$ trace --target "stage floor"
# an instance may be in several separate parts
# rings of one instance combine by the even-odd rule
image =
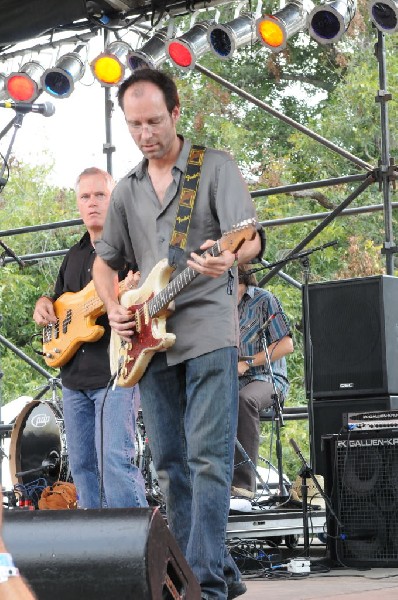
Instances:
[[[329,572],[323,573],[312,572],[308,575],[302,576],[290,576],[286,572],[268,577],[260,573],[242,576],[249,590],[241,598],[247,600],[308,600],[322,598],[322,600],[334,600],[339,597],[345,600],[372,600],[378,597],[388,600],[396,600],[398,596],[398,568],[388,568],[357,569],[349,568],[330,568]],[[311,570],[316,569],[320,561],[327,565],[326,546],[314,538],[310,552]],[[302,538],[294,551],[281,547],[283,557],[287,559],[303,555]]]
[[[344,600],[372,600],[379,597],[385,600],[396,600],[398,596],[398,569],[388,571],[383,569],[372,569],[370,573],[338,573],[332,572],[328,575],[311,575],[305,579],[295,580],[254,580],[246,581],[248,591],[241,598],[247,600],[264,600],[268,599],[283,600],[309,600],[321,598],[325,600],[336,600],[336,598],[344,598]]]

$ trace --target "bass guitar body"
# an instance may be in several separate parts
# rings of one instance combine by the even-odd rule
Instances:
[[[96,319],[105,313],[104,305],[99,300],[92,280],[84,289],[77,293],[66,292],[54,302],[54,310],[58,320],[56,324],[43,328],[43,349],[44,359],[47,365],[54,368],[59,368],[68,362],[83,343],[98,341],[104,333],[104,328],[95,323]]]

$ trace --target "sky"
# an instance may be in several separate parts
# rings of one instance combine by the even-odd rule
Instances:
[[[93,166],[106,169],[106,155],[102,152],[105,141],[105,91],[99,82],[95,80],[87,64],[83,78],[75,84],[74,92],[67,98],[61,99],[55,98],[46,93],[42,93],[35,102],[39,104],[50,101],[55,107],[55,112],[50,118],[37,113],[29,113],[24,116],[22,126],[17,131],[11,153],[21,160],[30,164],[47,163],[52,157],[54,166],[49,182],[62,187],[73,187],[78,174],[86,167]],[[117,88],[110,88],[114,106],[112,121],[112,142],[115,147],[112,157],[112,174],[116,180],[120,179],[127,171],[138,163],[141,157],[126,127],[123,114],[117,103],[116,96]],[[20,63],[31,59],[37,60],[46,68],[54,65],[54,57],[43,53],[38,56],[28,57],[13,64],[5,63],[6,73],[19,70]],[[0,129],[1,133],[15,115],[15,110],[0,107]],[[90,40],[88,61],[102,51],[102,39]],[[10,131],[0,139],[0,152],[4,157],[15,129],[12,127]],[[73,48],[67,46],[61,47],[60,55],[70,52]]]
[[[106,155],[102,152],[105,141],[105,92],[99,83],[95,82],[90,86],[85,86],[78,82],[71,97],[60,100],[43,93],[38,99],[36,103],[53,102],[56,111],[50,118],[37,113],[29,113],[24,116],[22,126],[17,131],[11,152],[19,159],[31,164],[46,163],[52,157],[54,161],[54,168],[51,175],[51,182],[61,187],[73,187],[77,175],[87,166],[95,166],[106,169]],[[112,142],[116,149],[112,154],[112,173],[116,180],[121,177],[140,160],[141,154],[137,149],[126,127],[123,114],[115,99],[112,120]],[[15,115],[15,111],[0,107],[0,126],[2,130]],[[10,131],[0,140],[0,152],[5,156],[14,130],[13,126]],[[112,88],[112,99],[116,90]]]

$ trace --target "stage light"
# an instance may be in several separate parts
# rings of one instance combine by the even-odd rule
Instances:
[[[0,73],[0,100],[5,100],[8,96],[8,94],[6,88],[6,75]]]
[[[193,69],[196,63],[197,59],[210,49],[207,37],[207,32],[210,26],[213,25],[213,21],[208,21],[195,24],[190,30],[181,36],[167,41],[166,46],[166,53],[175,66],[187,71]]]
[[[151,39],[144,44],[140,49],[132,52],[128,55],[127,62],[131,70],[134,70],[145,67],[155,69],[159,67],[167,58],[166,49],[165,44],[167,40],[167,29],[163,29],[156,32]]]
[[[348,28],[356,12],[356,0],[327,0],[326,2],[315,7],[310,13],[308,17],[308,30],[311,37],[321,44],[327,44],[337,42],[342,36]]]
[[[230,22],[223,24],[215,24],[210,26],[207,32],[207,39],[210,46],[210,50],[218,57],[222,59],[229,59],[233,54],[236,49],[248,43],[255,38],[255,18],[249,14],[243,14]]]
[[[117,85],[123,80],[124,76],[127,57],[131,51],[131,47],[125,42],[118,40],[109,44],[104,52],[99,55],[92,61],[90,66],[95,78],[103,85],[107,87]]]
[[[74,88],[74,84],[83,76],[85,68],[84,62],[82,61],[78,52],[72,52],[64,55],[57,61],[55,67],[45,70],[41,78],[42,86],[45,91],[52,96],[62,99],[70,96]]]
[[[273,15],[265,15],[257,20],[256,26],[258,38],[263,45],[274,52],[278,52],[285,48],[287,44],[287,40],[296,33],[305,28],[308,11],[303,7],[303,3],[299,1],[294,1],[287,4]]]
[[[37,97],[41,89],[41,76],[45,70],[37,61],[31,61],[26,63],[21,67],[20,71],[11,73],[6,79],[5,85],[9,97],[14,101],[29,102],[33,102]]]
[[[381,2],[376,0],[372,0],[369,4],[369,10],[370,16],[377,29],[385,33],[392,33],[398,30],[398,2],[394,0],[384,0]]]

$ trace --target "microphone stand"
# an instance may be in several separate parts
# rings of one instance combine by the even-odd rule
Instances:
[[[301,489],[302,495],[303,519],[304,556],[309,558],[309,531],[308,508],[308,490],[307,479],[311,478],[317,490],[323,499],[330,513],[334,518],[340,529],[343,529],[343,526],[336,514],[328,497],[322,489],[313,471],[306,461],[294,439],[290,438],[290,443],[302,463],[302,467],[299,473],[302,479]]]
[[[265,269],[272,269],[280,265],[283,265],[294,260],[300,259],[309,255],[315,252],[338,244],[337,239],[332,241],[324,244],[292,255],[282,259],[273,263],[268,263],[261,267],[254,269],[248,270],[246,274],[252,274],[256,273]]]
[[[14,131],[10,141],[9,146],[3,160],[3,164],[0,173],[0,191],[4,188],[7,182],[7,179],[4,179],[4,173],[7,166],[12,147],[14,143],[17,132],[22,126],[23,120],[25,114],[21,112],[16,112],[16,115],[0,133],[0,138],[1,140],[13,125],[14,127]]]
[[[337,240],[320,245],[292,255],[284,259],[250,271],[250,273],[254,273],[265,268],[272,269],[282,264],[298,259],[304,268],[303,300],[304,322],[305,331],[304,334],[304,341],[305,345],[304,352],[306,368],[306,379],[307,389],[310,393],[309,404],[310,436],[312,435],[313,429],[312,390],[312,349],[310,333],[309,310],[309,290],[308,286],[309,282],[310,267],[309,256],[315,252],[338,244]],[[289,495],[283,496],[286,491],[283,480],[282,453],[282,449],[280,437],[280,429],[284,426],[283,413],[276,388],[266,341],[265,330],[261,330],[261,341],[266,357],[266,365],[268,366],[274,391],[273,396],[276,427],[276,452],[278,465],[279,488],[279,492],[282,496],[281,500],[284,502],[288,500]],[[312,448],[312,463],[314,452],[314,444],[309,443]],[[304,504],[306,504],[306,498]]]
[[[276,448],[277,464],[279,488],[279,495],[274,497],[274,499],[278,499],[282,504],[289,499],[289,495],[284,484],[282,458],[282,448],[280,432],[282,427],[284,427],[284,421],[282,407],[280,401],[280,397],[276,388],[275,381],[268,349],[266,337],[266,328],[260,331],[260,341],[265,354],[266,360],[264,367],[264,372],[267,373],[267,368],[270,375],[273,389],[273,393],[272,396],[276,427]]]

